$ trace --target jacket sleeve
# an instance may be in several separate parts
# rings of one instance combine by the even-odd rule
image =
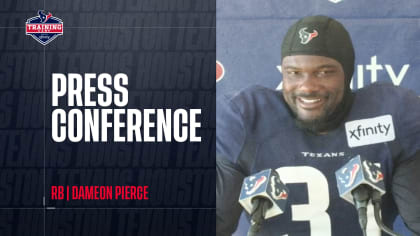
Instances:
[[[225,158],[218,155],[216,158],[216,170],[217,174],[216,185],[216,197],[217,201],[216,206],[216,235],[220,236],[231,235],[236,230],[241,212],[242,212],[242,208],[238,202],[240,192],[242,183],[244,177],[243,173],[239,170],[237,166],[231,163]]]
[[[392,185],[392,193],[400,214],[404,222],[409,229],[416,235],[420,235],[420,150],[412,157],[405,161],[400,163],[396,168],[393,176]]]
[[[417,94],[409,90],[399,89],[399,93],[394,95],[395,99],[403,101],[398,108],[397,119],[394,121],[398,123],[399,142],[402,148],[401,152],[397,161],[394,171],[392,182],[392,193],[400,215],[408,228],[416,235],[420,235],[420,99]]]
[[[242,209],[238,201],[242,184],[245,174],[238,160],[246,139],[246,134],[244,120],[240,111],[236,105],[228,97],[224,97],[217,102],[216,139],[216,214],[216,231],[218,236],[231,235],[236,230]]]

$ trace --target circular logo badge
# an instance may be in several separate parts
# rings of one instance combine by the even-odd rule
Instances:
[[[218,82],[223,79],[224,75],[225,75],[225,71],[224,67],[220,62],[216,60],[216,82]]]

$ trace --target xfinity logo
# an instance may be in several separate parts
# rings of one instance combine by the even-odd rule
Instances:
[[[377,126],[363,128],[362,125],[359,124],[355,130],[350,130],[350,138],[354,138],[358,140],[363,136],[368,136],[371,134],[373,135],[378,133],[383,134],[386,136],[388,135],[389,130],[391,126],[391,124],[385,125],[378,123]]]
[[[358,120],[346,122],[345,126],[347,139],[349,147],[354,147],[367,145],[385,142],[391,141],[395,139],[395,134],[393,122],[391,115],[386,115],[373,118]]]
[[[378,60],[376,54],[370,58],[370,64],[364,65],[357,65],[357,69],[355,71],[355,75],[357,75],[357,78],[353,76],[352,81],[350,85],[351,88],[361,88],[365,85],[364,72],[370,72],[370,83],[376,83],[379,76],[384,76],[386,73],[394,85],[399,86],[404,78],[410,66],[409,64],[405,64],[400,68],[396,68],[389,64],[378,64]]]
[[[322,158],[340,157],[344,157],[345,155],[345,153],[343,152],[335,152],[319,153],[305,152],[301,152],[304,157]]]

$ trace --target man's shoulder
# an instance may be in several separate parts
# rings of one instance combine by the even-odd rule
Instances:
[[[375,108],[374,110],[384,110],[395,111],[408,108],[412,106],[416,106],[420,105],[420,100],[415,93],[411,90],[398,86],[388,83],[375,83],[358,90],[355,92],[356,98],[356,106],[363,107],[370,109]]]
[[[386,83],[378,82],[369,85],[354,92],[358,95],[367,96],[371,97],[374,96],[381,96],[392,99],[398,98],[394,96],[400,96],[404,95],[408,93],[412,93],[414,92],[406,88],[404,88],[400,86],[396,86],[391,83]]]
[[[281,125],[283,127],[288,127],[293,124],[293,119],[283,98],[281,91],[271,89],[260,86],[251,86],[237,92],[233,95],[227,95],[218,98],[216,118],[220,124],[229,123],[230,126],[234,122],[241,122],[245,129],[257,136],[260,134],[263,136],[269,135],[273,130],[273,124]]]
[[[230,107],[240,113],[244,115],[249,117],[253,114],[263,112],[285,112],[285,106],[282,95],[281,91],[279,91],[258,85],[252,85],[237,92],[232,94],[229,94],[218,97],[217,105],[222,108],[225,107]]]
[[[249,86],[244,88],[240,90],[233,93],[227,94],[221,97],[219,97],[219,101],[222,97],[222,99],[227,99],[231,101],[238,102],[246,102],[252,100],[267,99],[265,98],[273,97],[273,96],[278,98],[281,96],[281,92],[276,90],[259,85],[251,85]]]
[[[364,124],[372,123],[371,125],[382,123],[392,125],[393,129],[395,129],[395,137],[398,139],[405,139],[402,143],[406,150],[418,150],[411,147],[419,147],[411,140],[418,140],[418,136],[420,127],[419,118],[420,120],[420,97],[411,90],[390,84],[379,83],[375,83],[357,91],[353,105],[348,117],[347,121],[356,121],[363,120]]]

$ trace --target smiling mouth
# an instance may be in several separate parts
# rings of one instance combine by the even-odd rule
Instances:
[[[304,109],[316,109],[323,105],[324,101],[324,99],[322,98],[311,98],[297,97],[297,101],[299,106]]]

